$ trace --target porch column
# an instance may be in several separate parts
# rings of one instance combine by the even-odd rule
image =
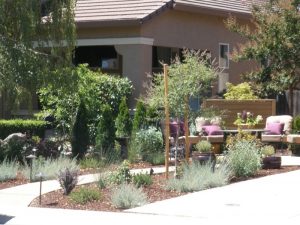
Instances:
[[[150,80],[147,74],[152,74],[152,46],[143,44],[131,44],[129,45],[115,45],[116,50],[122,57],[123,64],[122,66],[123,76],[128,78],[132,81],[134,89],[132,96],[129,103],[130,108],[135,108],[136,99],[140,97],[141,94],[145,94],[147,82]]]

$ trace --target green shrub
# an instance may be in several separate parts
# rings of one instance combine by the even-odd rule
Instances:
[[[246,82],[236,85],[229,83],[226,84],[227,88],[227,90],[225,94],[224,95],[225,99],[232,100],[249,100],[258,99],[258,97],[254,95],[254,94],[249,83]]]
[[[300,132],[300,115],[298,115],[294,117],[293,120],[293,125],[292,123],[293,126],[292,127],[294,132]]]
[[[226,157],[232,169],[235,176],[238,177],[245,177],[254,175],[261,167],[261,159],[259,151],[259,147],[255,142],[251,141],[244,140],[240,140],[232,144],[229,149],[228,153]]]
[[[71,140],[72,150],[73,156],[77,157],[81,159],[85,154],[87,150],[89,142],[89,134],[87,116],[87,111],[85,105],[83,101],[81,101],[77,111],[74,124],[72,128],[72,135]]]
[[[119,112],[117,117],[115,121],[116,132],[116,136],[119,137],[126,137],[130,136],[131,132],[131,128],[132,126],[129,111],[126,101],[126,99],[127,98],[123,97],[119,107]]]
[[[90,157],[86,157],[82,159],[79,162],[80,168],[83,169],[96,169],[101,168],[105,165],[104,161],[100,160],[97,158]]]
[[[135,135],[135,133],[144,127],[146,123],[146,108],[143,102],[139,101],[138,101],[136,105],[136,110],[134,115],[132,129],[133,135]]]
[[[47,127],[47,122],[43,121],[35,120],[28,120],[17,119],[13,120],[0,120],[0,139],[4,139],[9,135],[13,133],[22,133],[29,132],[30,135],[35,135],[40,137],[44,137],[44,134]]]
[[[108,150],[113,149],[115,141],[115,126],[114,121],[112,115],[112,110],[109,105],[104,105],[103,107],[103,111],[102,116],[99,122],[97,127],[96,146],[97,151],[99,151],[104,154],[108,152]]]
[[[12,180],[16,178],[19,166],[18,165],[16,162],[17,161],[9,161],[6,159],[1,163],[0,164],[0,182],[3,182],[8,180]]]
[[[143,129],[136,133],[134,140],[133,147],[135,147],[138,154],[141,156],[142,160],[149,161],[149,160],[154,153],[162,152],[163,148],[163,139],[161,131],[153,127],[149,127],[148,129]]]
[[[195,147],[196,147],[196,150],[203,153],[211,152],[212,150],[212,145],[209,141],[205,140],[202,140],[198,142]]]
[[[30,154],[32,148],[30,148],[31,144],[29,140],[11,139],[9,142],[2,143],[0,147],[0,162],[6,158],[6,159],[11,160],[16,160],[19,162],[23,162],[24,158],[28,155]]]
[[[69,168],[65,168],[64,170],[59,171],[58,178],[60,185],[62,188],[64,192],[64,195],[69,195],[73,189],[74,189],[78,182],[78,171],[76,170],[72,170],[74,171],[67,169]]]
[[[59,172],[64,170],[69,167],[69,170],[74,171],[79,170],[79,167],[76,162],[76,159],[71,159],[64,157],[60,157],[56,159],[52,159],[50,158],[45,160],[44,158],[40,157],[34,160],[33,159],[32,172],[33,175],[32,180],[36,182],[39,178],[35,175],[41,172],[43,175],[43,179],[46,180],[52,179],[56,179]],[[31,166],[27,165],[23,168],[22,174],[28,179],[30,178],[30,167]]]
[[[210,188],[222,186],[226,185],[229,181],[231,174],[230,167],[226,164],[222,164],[217,168],[213,172],[212,168],[212,164],[208,163],[202,165],[197,162],[193,162],[192,164],[188,164],[183,166],[182,175],[180,179],[174,178],[167,181],[166,189],[171,190],[175,190],[181,192],[189,192],[198,191]]]
[[[271,145],[266,145],[262,147],[261,150],[261,155],[264,156],[271,156],[275,154],[275,148]]]
[[[155,153],[154,153],[150,155],[149,156],[148,154],[147,161],[153,165],[161,165],[165,163],[165,156],[164,152],[157,152]]]
[[[115,171],[112,173],[111,173],[109,178],[110,182],[116,184],[127,183],[131,182],[132,176],[130,172],[129,163],[128,161],[124,160],[122,164],[118,167],[117,171]]]
[[[138,188],[142,186],[150,186],[153,182],[152,177],[148,174],[138,173],[140,174],[135,174],[133,177],[133,182]]]
[[[108,179],[107,175],[106,175],[102,173],[100,174],[99,175],[97,179],[97,184],[98,188],[103,189],[107,187],[108,183]]]
[[[122,78],[105,74],[99,71],[95,72],[89,69],[87,64],[85,65],[79,65],[74,68],[68,68],[62,71],[70,77],[70,88],[66,90],[65,86],[59,89],[50,85],[40,90],[39,91],[39,96],[44,109],[50,112],[56,119],[59,123],[64,121],[64,129],[69,133],[74,118],[81,99],[81,97],[84,102],[88,112],[88,126],[90,130],[90,139],[91,143],[95,143],[96,132],[96,128],[100,118],[102,117],[102,106],[108,103],[112,110],[113,118],[115,118],[117,114],[119,105],[123,96],[127,97],[131,94],[132,88],[132,82],[127,78]]]
[[[71,200],[78,204],[84,205],[85,204],[92,201],[96,201],[100,199],[101,198],[101,194],[99,190],[98,189],[86,188],[82,187],[78,189],[80,190],[73,191],[70,195]]]
[[[141,206],[147,203],[147,198],[146,194],[142,192],[142,189],[137,188],[133,185],[124,183],[120,185],[118,189],[114,190],[111,197],[112,203],[116,208],[125,209]]]

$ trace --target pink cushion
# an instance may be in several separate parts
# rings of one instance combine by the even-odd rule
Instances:
[[[204,126],[202,127],[205,134],[209,136],[212,135],[221,135],[224,133],[221,130],[220,126],[216,125],[206,125],[208,126]]]
[[[283,133],[284,123],[267,123],[266,127],[267,133],[267,134],[278,135],[282,134]]]

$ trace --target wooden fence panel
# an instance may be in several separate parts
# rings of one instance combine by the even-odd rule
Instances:
[[[214,99],[208,99],[203,102],[203,107],[213,107],[220,110],[224,110],[225,111],[223,119],[225,123],[224,126],[228,129],[232,129],[237,127],[233,123],[236,119],[237,113],[244,111],[242,110],[248,111],[254,114],[254,116],[260,115],[263,117],[263,121],[259,124],[256,127],[261,128],[265,127],[265,122],[267,117],[272,115],[276,115],[276,103],[275,99],[269,99],[247,100],[236,100]]]

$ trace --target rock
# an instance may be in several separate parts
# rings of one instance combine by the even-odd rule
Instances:
[[[27,137],[26,134],[20,133],[15,133],[11,134],[3,140],[3,143],[8,143],[12,141],[25,141]]]

